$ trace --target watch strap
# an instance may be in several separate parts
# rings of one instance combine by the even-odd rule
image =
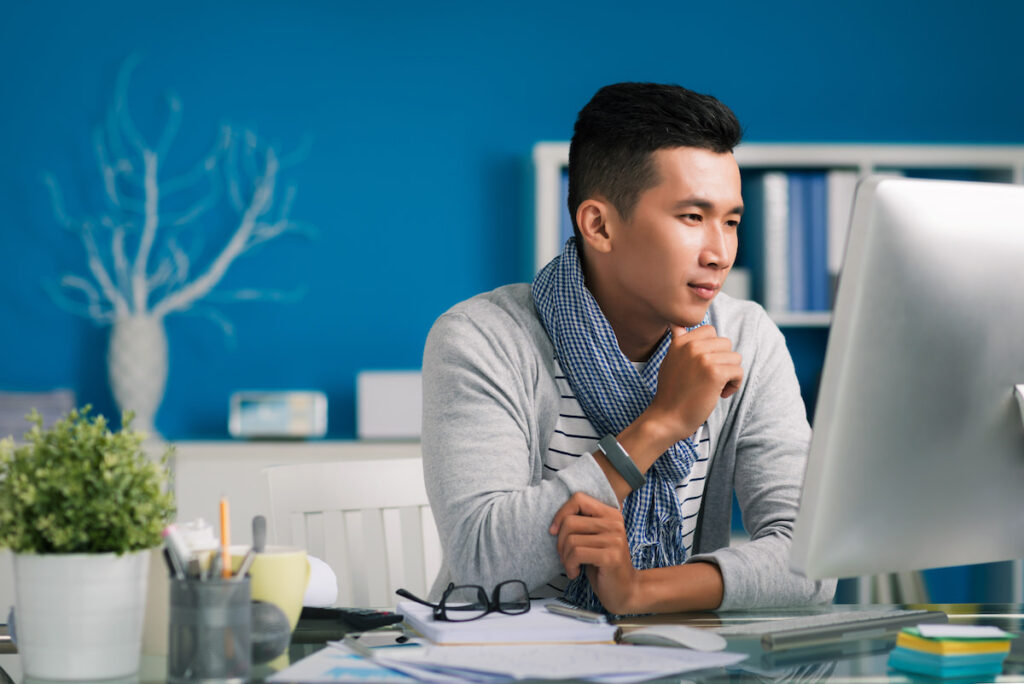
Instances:
[[[624,479],[631,489],[636,490],[645,484],[646,478],[619,443],[614,435],[608,434],[599,440],[598,445],[612,466]]]

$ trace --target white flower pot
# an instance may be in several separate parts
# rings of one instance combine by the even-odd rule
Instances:
[[[112,554],[14,554],[17,647],[25,676],[43,679],[66,680],[84,680],[105,679],[130,676],[139,670],[149,550],[121,555]]]

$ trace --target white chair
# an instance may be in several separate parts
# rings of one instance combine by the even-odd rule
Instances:
[[[360,607],[389,607],[396,603],[395,590],[401,586],[424,598],[441,565],[441,546],[425,490],[421,459],[403,458],[285,465],[265,468],[269,498],[268,543],[303,547],[312,555],[325,561],[336,573],[338,580],[338,605]]]

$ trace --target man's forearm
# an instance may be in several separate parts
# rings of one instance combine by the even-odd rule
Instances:
[[[673,436],[658,420],[649,415],[650,412],[644,412],[640,417],[618,435],[617,439],[641,472],[646,473],[661,454],[675,443]],[[620,503],[631,493],[632,489],[610,463],[600,449],[595,449],[593,456],[604,472]]]
[[[721,606],[724,590],[724,585],[721,573],[714,563],[697,562],[670,567],[641,570],[637,589],[630,612],[637,613],[657,613],[713,610]]]

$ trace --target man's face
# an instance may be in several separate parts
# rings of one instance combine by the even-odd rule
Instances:
[[[644,327],[669,324],[692,326],[700,322],[733,265],[737,248],[737,230],[742,210],[741,184],[738,166],[731,153],[718,153],[705,149],[682,147],[655,151],[652,157],[660,182],[641,194],[629,220],[623,220],[613,209],[608,223],[618,222],[617,230],[611,224],[613,239],[609,262],[617,299],[631,311],[632,324]]]

